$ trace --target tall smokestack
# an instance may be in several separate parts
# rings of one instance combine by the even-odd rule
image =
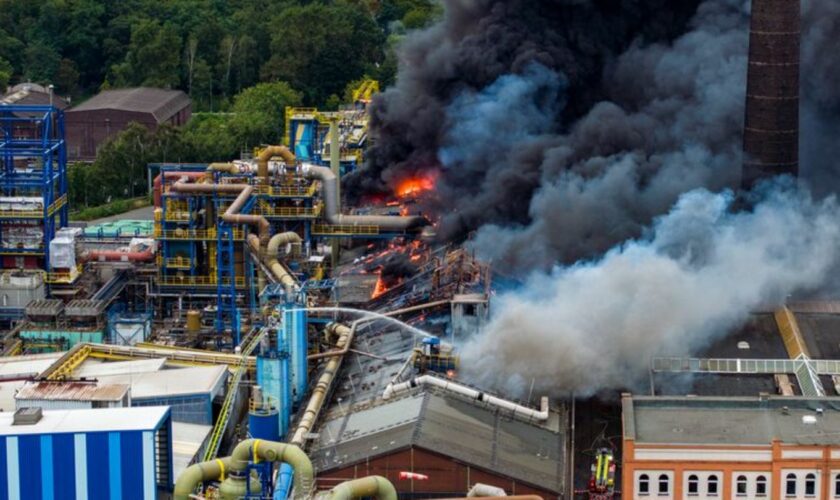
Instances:
[[[800,0],[752,0],[744,141],[744,159],[742,177],[742,187],[749,188],[761,179],[781,174],[797,175],[799,168],[798,140],[799,136],[799,76],[800,54]]]

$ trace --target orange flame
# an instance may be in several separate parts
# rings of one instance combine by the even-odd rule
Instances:
[[[400,199],[434,189],[436,181],[436,175],[432,174],[426,174],[420,176],[407,178],[401,181],[396,188],[396,194]]]
[[[375,299],[385,293],[388,289],[385,284],[380,274],[375,285],[375,287],[371,295],[371,299]]]

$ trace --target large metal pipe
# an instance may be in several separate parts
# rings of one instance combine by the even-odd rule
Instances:
[[[220,218],[230,224],[252,224],[257,226],[260,240],[260,248],[264,248],[268,244],[270,233],[270,225],[267,219],[258,215],[252,215],[240,214],[239,212],[253,193],[253,187],[246,184],[192,184],[180,182],[176,182],[171,188],[173,191],[185,193],[201,193],[205,194],[216,193],[223,193],[238,194],[237,196]]]
[[[124,252],[116,250],[92,250],[87,252],[87,258],[92,261],[104,261],[141,262],[148,262],[154,260],[154,253],[152,249],[141,252]]]
[[[186,468],[178,477],[173,492],[173,500],[190,500],[193,496],[194,491],[202,482],[223,479],[227,472],[231,467],[231,457],[226,457],[209,461],[194,464]]]
[[[277,156],[281,157],[287,165],[294,165],[296,159],[293,153],[285,146],[268,146],[261,152],[257,158],[258,176],[263,182],[267,183],[269,174],[268,163],[271,158]]]
[[[210,163],[205,171],[210,172],[220,172],[232,174],[237,174],[242,172],[239,166],[233,163]]]
[[[312,393],[294,434],[290,442],[294,445],[302,446],[306,435],[310,432],[324,403],[328,390],[337,374],[343,360],[343,356],[334,356],[327,363]],[[340,335],[335,347],[341,350],[351,345],[358,320],[349,328],[343,325],[328,325],[328,328],[332,327]]]
[[[288,233],[280,233],[270,240],[265,252],[264,253],[265,258],[264,263],[274,277],[276,282],[283,285],[287,293],[291,296],[298,289],[298,283],[296,279],[280,261],[277,257],[278,250],[283,241],[292,238],[289,236],[282,236]],[[249,245],[253,251],[260,255],[260,243],[259,239],[250,234],[247,240]],[[276,241],[272,251],[272,240]]]
[[[194,181],[199,179],[206,174],[203,172],[195,172],[189,171],[185,172],[179,171],[175,172],[169,171],[171,172],[164,172],[156,176],[153,182],[153,189],[154,207],[160,207],[162,203],[162,186],[164,180],[172,178],[175,179],[180,179],[185,177]]]
[[[397,500],[398,496],[394,486],[387,478],[380,476],[368,476],[362,478],[346,481],[339,484],[326,493],[316,496],[320,500],[352,500],[364,498],[376,498],[380,500]]]
[[[383,399],[387,400],[396,395],[408,392],[414,388],[426,386],[434,387],[480,401],[490,405],[510,411],[516,416],[529,420],[546,421],[549,416],[549,402],[547,397],[542,397],[539,411],[501,398],[499,398],[482,392],[467,386],[430,375],[423,375],[401,383],[390,382],[383,393]]]
[[[426,217],[416,216],[371,216],[345,215],[340,213],[340,202],[338,196],[338,178],[329,168],[308,164],[301,166],[301,171],[304,177],[321,180],[324,205],[324,216],[327,222],[334,225],[377,226],[386,231],[401,232],[419,229],[430,224]]]
[[[294,498],[308,498],[314,486],[314,468],[309,458],[300,447],[291,444],[253,439],[249,439],[238,443],[230,457],[230,467],[232,471],[240,472],[245,470],[249,462],[264,461],[288,463],[294,470]]]

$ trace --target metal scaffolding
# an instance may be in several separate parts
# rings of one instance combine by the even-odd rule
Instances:
[[[50,106],[18,105],[1,105],[0,110],[0,127],[2,134],[0,141],[0,185],[5,200],[0,207],[0,256],[4,256],[3,267],[30,267],[17,259],[9,260],[4,257],[27,257],[37,259],[40,268],[49,272],[50,266],[49,242],[54,238],[56,230],[68,224],[68,213],[65,131],[63,111]],[[16,239],[11,237],[15,231],[27,231],[34,235],[40,233],[39,237]],[[41,199],[34,208],[27,205],[35,198]]]

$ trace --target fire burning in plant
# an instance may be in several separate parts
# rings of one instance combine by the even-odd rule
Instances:
[[[432,190],[435,188],[437,177],[436,173],[428,173],[407,178],[399,182],[396,188],[396,193],[397,197],[402,198],[417,196],[424,192]]]

